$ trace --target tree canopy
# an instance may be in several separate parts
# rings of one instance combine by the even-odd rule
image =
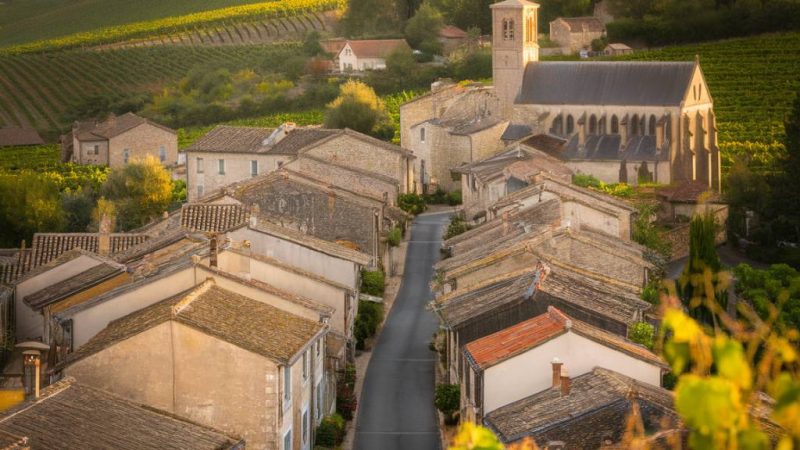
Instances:
[[[150,220],[158,217],[164,212],[168,210],[173,198],[173,188],[171,178],[169,173],[155,157],[148,157],[142,160],[133,161],[122,168],[111,171],[102,189],[102,193],[106,199],[113,203],[117,216],[117,227],[126,231],[144,225]]]
[[[328,128],[348,128],[378,137],[385,137],[388,120],[388,116],[383,101],[378,97],[373,89],[361,81],[350,80],[341,85],[339,96],[327,106],[324,125]]]
[[[408,20],[405,29],[405,35],[408,42],[413,48],[417,49],[429,54],[440,54],[442,50],[442,44],[438,38],[438,34],[444,24],[442,14],[432,6],[429,2],[425,2],[420,7],[412,18]]]

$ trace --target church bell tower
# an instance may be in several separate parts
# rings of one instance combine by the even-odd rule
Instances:
[[[538,32],[538,11],[539,5],[525,0],[506,0],[491,5],[492,15],[492,47],[493,81],[496,93],[503,104],[503,110],[506,117],[510,117],[515,99],[519,95],[526,66],[529,62],[538,61],[539,57]]]

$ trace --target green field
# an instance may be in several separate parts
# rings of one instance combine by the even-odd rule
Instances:
[[[668,61],[673,60],[691,61],[698,54],[700,58],[701,66],[713,98],[719,133],[719,143],[723,156],[723,165],[729,166],[734,155],[751,155],[753,167],[771,171],[771,164],[784,149],[781,143],[784,134],[783,121],[800,86],[800,33],[784,33],[673,47],[660,50],[636,53],[623,59]]]
[[[261,3],[266,3],[260,0],[81,0],[1,0],[0,5],[0,48],[40,40],[56,38],[72,34],[128,24],[155,20],[224,8]]]
[[[297,52],[297,44],[286,43],[267,46],[166,46],[98,51],[70,51],[0,56],[0,125],[23,126],[30,125],[51,135],[65,128],[63,116],[73,104],[95,94],[156,92],[166,84],[177,81],[195,66],[226,68],[232,71],[244,68],[257,67],[267,71],[280,69],[280,62]]]

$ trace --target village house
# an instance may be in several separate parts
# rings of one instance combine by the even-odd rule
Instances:
[[[452,380],[461,379],[461,348],[470,342],[546,312],[552,305],[580,320],[619,336],[627,336],[629,326],[644,320],[652,306],[640,299],[635,291],[586,276],[580,272],[541,262],[526,268],[515,270],[438,297],[430,304],[441,320],[446,333],[448,378]]]
[[[631,54],[633,53],[633,49],[627,45],[623,43],[609,43],[603,51],[604,56],[618,56]]]
[[[431,93],[401,105],[401,146],[412,151],[416,157],[414,170],[418,175],[415,191],[419,193],[432,193],[437,187],[449,191],[460,188],[460,174],[451,172],[457,167],[484,159],[498,152],[504,147],[500,139],[508,123],[501,115],[499,99],[493,94],[493,88],[476,85],[464,87],[441,82],[433,84]]]
[[[446,25],[440,29],[438,33],[438,39],[442,46],[442,52],[445,56],[449,54],[460,47],[464,46],[469,41],[469,36],[467,32],[453,25]]]
[[[626,429],[626,420],[637,407],[646,434],[655,448],[668,448],[670,440],[677,440],[686,444],[686,433],[675,410],[673,395],[670,391],[621,373],[615,369],[597,367],[576,377],[568,368],[561,374],[555,373],[557,364],[552,367],[552,386],[517,401],[501,407],[485,415],[483,423],[494,432],[503,443],[507,445],[531,437],[540,448],[616,448],[623,440]],[[546,365],[536,368],[546,377],[550,376],[551,368]]]
[[[486,159],[458,167],[453,171],[461,174],[461,188],[463,205],[466,217],[475,220],[486,217],[486,208],[493,204],[502,198],[527,186],[540,178],[542,173],[546,173],[569,182],[573,172],[558,160],[540,151],[517,144],[511,146],[506,150]]]
[[[386,59],[393,52],[399,49],[405,49],[411,51],[405,39],[378,39],[376,40],[347,40],[337,55],[339,71],[344,73],[355,72],[363,72],[369,70],[381,70],[386,68]]]
[[[573,54],[583,49],[590,49],[593,40],[602,38],[605,34],[605,28],[602,22],[596,17],[589,16],[587,17],[560,17],[554,20],[549,23],[549,38],[552,42],[557,43],[564,53]]]
[[[253,448],[307,449],[314,440],[314,430],[324,414],[332,412],[333,402],[326,400],[324,359],[327,324],[303,318],[219,286],[211,279],[198,286],[141,309],[114,321],[70,356],[62,369],[63,374],[78,379],[81,383],[119,395],[125,398],[243,438]]]
[[[659,357],[643,346],[616,335],[570,317],[550,305],[545,313],[471,342],[463,346],[464,362],[462,392],[462,419],[480,423],[484,416],[499,408],[551,387],[556,376],[566,369],[573,378],[592,371],[597,366],[608,368],[644,383],[660,387],[662,374],[668,369],[667,364]],[[552,364],[552,372],[545,369]]]
[[[402,148],[351,130],[297,127],[292,123],[285,123],[276,129],[244,127],[217,126],[186,150],[188,160],[187,185],[189,201],[194,201],[228,185],[272,172],[298,159],[293,166],[302,171],[311,171],[311,175],[322,177],[336,185],[355,188],[381,197],[385,192],[393,204],[396,200],[396,194],[408,192],[409,186],[413,185],[414,175],[412,161],[415,155]]]
[[[79,382],[72,378],[66,378],[42,390],[40,397],[3,412],[0,416],[0,439],[5,449],[110,448],[125,450],[158,449],[241,450],[245,448],[245,440],[215,429],[181,418],[173,414],[128,400],[103,390],[94,388]]]
[[[71,132],[61,137],[61,157],[63,162],[73,162],[79,164],[103,165],[114,168],[121,167],[133,160],[140,160],[150,156],[156,158],[167,167],[178,164],[178,154],[177,133],[173,130],[132,113],[127,113],[120,116],[112,115],[103,122],[90,121],[74,123]]]

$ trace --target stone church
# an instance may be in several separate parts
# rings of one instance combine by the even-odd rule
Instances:
[[[540,62],[537,32],[539,5],[525,0],[506,0],[491,5],[493,21],[493,96],[497,98],[497,107],[476,109],[482,113],[461,121],[507,123],[498,146],[491,146],[491,152],[497,152],[506,144],[520,141],[534,135],[545,134],[561,138],[565,143],[557,149],[542,149],[563,161],[573,172],[590,174],[608,183],[650,181],[666,184],[687,181],[699,181],[716,190],[720,189],[720,158],[713,101],[698,62],[622,62],[598,61]],[[454,116],[459,114],[448,109],[422,108],[410,103],[401,108],[401,145],[417,153],[415,135],[409,132],[413,125],[436,122],[436,114]],[[454,158],[450,146],[445,142],[434,148],[425,148],[432,161],[448,161],[448,170],[483,159],[486,152],[462,152]],[[441,90],[442,94],[433,93],[421,104],[435,102],[436,95],[449,95],[450,109],[461,102],[452,101],[453,90]],[[467,90],[457,95],[475,95],[474,91]],[[413,124],[403,120],[403,115],[413,118]],[[440,173],[444,168],[430,167]],[[434,157],[438,152],[449,156]]]

